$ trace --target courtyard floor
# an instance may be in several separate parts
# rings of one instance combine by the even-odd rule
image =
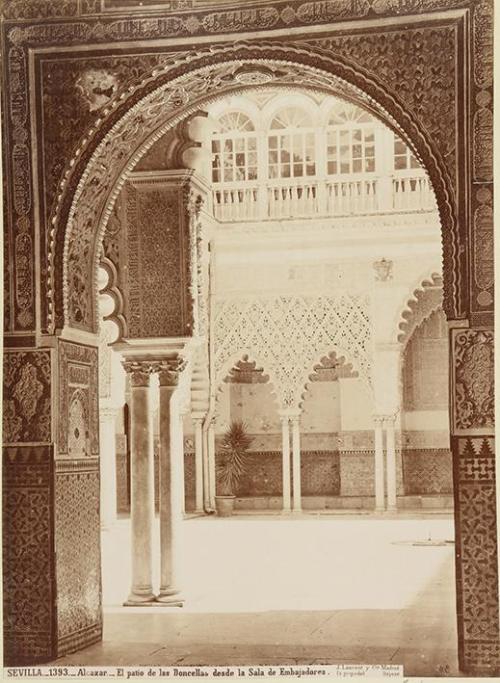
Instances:
[[[104,621],[104,642],[58,660],[58,664],[128,666],[310,664],[360,663],[365,664],[402,664],[406,676],[457,675],[454,572],[453,521],[450,515],[401,515],[393,518],[370,515],[331,514],[305,515],[291,518],[278,515],[238,515],[228,519],[209,517],[190,518],[182,522],[182,546],[179,550],[179,582],[185,602],[184,608],[152,607],[125,608],[121,606],[130,588],[129,521],[120,519],[112,530],[102,533]]]

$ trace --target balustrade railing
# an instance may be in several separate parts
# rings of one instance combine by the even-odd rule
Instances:
[[[239,187],[215,189],[213,193],[214,216],[221,221],[238,221],[248,219],[255,219],[260,218],[258,207],[258,187],[243,187]]]
[[[306,217],[312,215],[318,215],[319,211],[317,183],[306,183],[281,184],[268,187],[267,204],[269,218],[283,218]]]
[[[428,179],[425,175],[394,177],[392,181],[392,196],[393,202],[392,209],[395,211],[420,210],[431,210],[436,208],[436,200]]]
[[[230,221],[301,218],[315,216],[339,216],[358,215],[389,212],[428,211],[436,209],[436,200],[427,176],[413,172],[412,174],[397,174],[385,177],[342,180],[330,178],[324,181],[302,179],[274,181],[264,186],[229,186],[219,187],[213,190],[214,216],[221,221]]]
[[[326,213],[329,215],[340,215],[372,213],[378,211],[377,180],[371,180],[339,181],[327,181],[326,204]]]

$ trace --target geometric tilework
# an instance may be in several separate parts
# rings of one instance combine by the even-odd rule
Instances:
[[[55,544],[57,557],[58,656],[73,651],[100,640],[102,631],[100,555],[99,490],[99,471],[98,458],[79,461],[57,461],[56,466],[55,493]]]
[[[468,672],[485,675],[494,675],[500,673],[498,594],[498,554],[497,541],[494,439],[490,437],[473,436],[469,437],[452,437],[455,478],[457,486],[455,493],[455,510],[458,533],[456,546],[457,560],[457,593],[459,637],[459,656],[462,668]],[[479,660],[482,666],[477,666]]]
[[[45,661],[54,656],[54,638],[55,616],[53,608],[54,561],[52,523],[52,504],[53,458],[52,447],[47,445],[5,447],[3,463],[3,498],[2,502],[3,524],[3,589],[4,663],[8,666]]]
[[[406,495],[449,494],[453,492],[452,468],[452,457],[449,449],[403,449],[403,462],[404,491]]]

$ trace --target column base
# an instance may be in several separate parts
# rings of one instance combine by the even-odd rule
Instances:
[[[150,604],[154,602],[155,597],[151,589],[150,591],[137,593],[133,592],[129,595],[127,599],[123,604],[125,606],[138,606]]]
[[[155,605],[162,606],[172,606],[183,607],[184,603],[184,599],[180,595],[178,590],[171,588],[167,588],[165,589],[160,589],[160,593],[155,599]]]

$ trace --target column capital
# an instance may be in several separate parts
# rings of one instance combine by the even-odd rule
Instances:
[[[122,361],[122,365],[130,379],[130,383],[132,387],[148,387],[150,383],[150,375],[156,371],[156,365],[154,361],[146,360],[137,360],[127,359]]]
[[[157,369],[160,387],[175,387],[178,385],[179,373],[186,367],[186,361],[179,357],[175,357],[177,358],[163,359],[157,362]]]
[[[205,418],[205,414],[195,413],[191,413],[191,418],[194,424],[202,424]]]
[[[372,416],[373,421],[375,424],[375,426],[377,426],[381,427],[386,417],[385,415],[384,415],[377,414]]]

